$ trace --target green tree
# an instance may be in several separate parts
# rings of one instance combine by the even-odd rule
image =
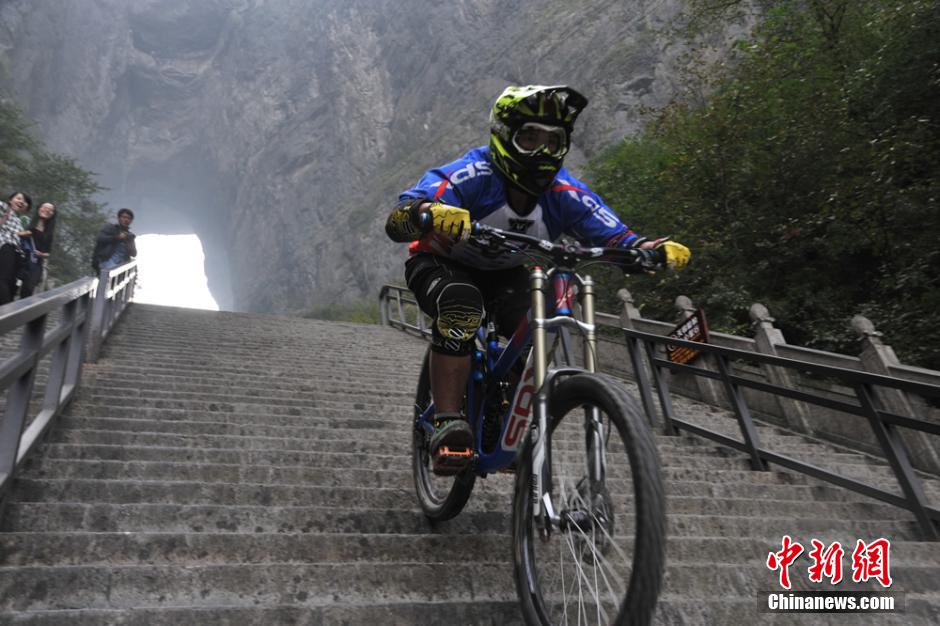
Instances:
[[[40,202],[53,202],[57,209],[55,241],[48,267],[49,277],[59,283],[66,283],[90,273],[90,259],[95,236],[107,218],[102,205],[94,201],[93,197],[101,188],[94,179],[94,175],[78,166],[73,159],[50,152],[33,134],[30,125],[17,108],[7,101],[0,100],[0,191],[4,197],[12,191],[25,191],[33,197],[35,210]]]
[[[905,360],[940,369],[940,335],[932,331],[940,322],[938,178],[940,174],[940,13],[934,0],[771,1],[752,35],[736,44],[734,58],[720,66],[691,65],[689,93],[708,93],[705,103],[675,102],[659,110],[643,134],[613,147],[592,166],[596,189],[623,212],[626,220],[643,232],[669,232],[693,248],[692,267],[680,276],[652,278],[659,290],[649,306],[658,316],[671,315],[670,300],[682,292],[704,306],[713,325],[736,332],[746,329],[748,305],[758,300],[768,306],[792,343],[852,352],[854,339],[846,323],[858,311],[870,316]],[[697,0],[713,8],[741,3]]]

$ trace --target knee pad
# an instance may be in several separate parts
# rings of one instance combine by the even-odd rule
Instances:
[[[432,332],[432,348],[441,353],[459,356],[469,354],[472,349],[474,336],[481,323],[484,311],[482,294],[474,285],[467,283],[449,283],[442,288],[437,299],[437,314]]]

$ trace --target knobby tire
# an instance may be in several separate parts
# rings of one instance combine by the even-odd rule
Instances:
[[[417,420],[431,402],[429,364],[429,349],[425,356],[416,392],[412,428],[413,435],[412,456],[413,476],[418,502],[425,515],[432,521],[443,521],[453,518],[461,512],[471,495],[475,482],[476,476],[471,468],[455,476],[446,477],[434,475],[431,468],[431,460],[428,448],[429,438],[423,428],[417,427]]]
[[[553,471],[552,496],[559,513],[566,508],[592,511],[591,520],[614,520],[593,524],[602,530],[553,531],[549,541],[544,543],[533,523],[531,464],[533,444],[530,436],[518,465],[513,505],[513,550],[515,581],[524,618],[528,624],[597,623],[642,625],[651,622],[661,587],[665,554],[665,504],[659,458],[652,433],[638,404],[617,381],[603,375],[579,374],[558,382],[549,399],[548,461]],[[578,407],[598,407],[611,438],[605,440],[607,474],[603,485],[592,484],[586,477],[578,480],[578,471],[586,475],[587,442],[584,451],[572,452],[580,436],[586,433],[584,414]],[[593,585],[607,595],[605,602],[586,603],[583,597],[571,599],[573,606],[568,605],[568,595]],[[632,518],[634,526],[632,533],[624,524]],[[617,574],[630,577],[628,586]],[[597,506],[585,504],[587,500],[603,503]],[[623,509],[618,517],[614,510],[619,504]],[[547,572],[540,576],[539,566]],[[580,417],[581,425],[573,424]]]

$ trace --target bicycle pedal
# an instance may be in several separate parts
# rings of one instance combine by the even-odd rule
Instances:
[[[446,446],[443,446],[433,455],[432,470],[435,474],[444,476],[457,474],[463,471],[473,461],[473,450],[470,448],[460,448],[452,449]]]

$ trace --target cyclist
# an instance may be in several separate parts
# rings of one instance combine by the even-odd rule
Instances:
[[[688,261],[691,252],[681,244],[663,239],[650,240],[630,230],[585,184],[571,175],[561,164],[570,147],[574,122],[587,104],[587,99],[571,87],[531,85],[506,87],[491,110],[489,147],[476,147],[455,161],[427,171],[415,186],[402,193],[386,224],[387,235],[396,242],[412,241],[405,271],[407,285],[414,293],[421,309],[433,318],[430,363],[431,395],[435,405],[434,432],[430,444],[435,473],[457,473],[461,468],[453,462],[438,464],[439,454],[473,447],[473,434],[462,412],[464,391],[471,366],[473,339],[486,307],[498,296],[497,327],[513,330],[529,307],[528,278],[523,255],[490,251],[468,239],[471,220],[553,241],[565,233],[585,245],[638,248],[652,264],[662,262],[681,269]]]

